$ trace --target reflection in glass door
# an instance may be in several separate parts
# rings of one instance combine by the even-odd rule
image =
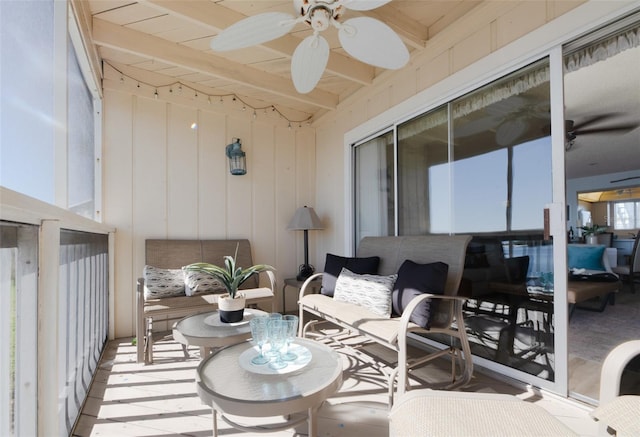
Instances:
[[[553,244],[543,238],[543,208],[552,201],[549,62],[543,60],[398,126],[398,226],[400,235],[416,235],[428,233],[471,234],[473,238],[467,254],[461,292],[470,298],[466,306],[467,325],[470,330],[473,354],[548,381],[555,380]]]
[[[560,52],[559,48],[550,55],[554,61],[552,69],[546,57],[478,89],[395,125],[395,132],[388,131],[354,145],[354,245],[365,235],[467,234],[473,237],[467,252],[460,294],[468,297],[465,318],[474,356],[482,358],[482,365],[512,377],[563,393],[566,382],[566,328],[566,297],[554,292],[566,289],[566,275],[554,275],[554,269],[564,268],[564,260],[553,252],[565,248],[564,238],[553,243],[551,237],[546,238],[544,209],[551,205],[550,234],[563,236],[562,178],[556,176],[564,164],[561,132],[554,130],[552,147],[551,120],[561,126],[561,94],[551,82],[550,76],[560,76]],[[449,338],[430,336],[432,340],[447,345]]]
[[[467,306],[467,322],[472,333],[474,354],[549,381],[555,381],[553,244],[543,236],[543,210],[552,200],[549,63],[544,59],[452,103],[453,133],[452,203],[453,233],[470,233],[475,236],[469,248],[463,279],[463,292],[470,297]]]
[[[604,252],[609,266],[603,265],[597,269],[625,272],[624,266],[629,265],[634,235],[640,232],[640,221],[636,221],[636,205],[640,205],[640,192],[632,189],[638,182],[640,130],[640,40],[640,13],[636,12],[563,47],[565,110],[567,133],[565,146],[567,201],[569,212],[566,228],[574,231],[570,250],[575,253],[586,240],[580,227],[591,224],[600,226],[613,237]],[[583,401],[595,404],[599,397],[600,373],[604,359],[615,347],[628,340],[637,339],[640,331],[640,293],[625,281],[618,285],[614,306],[604,295],[580,300],[568,323],[568,386],[570,395]],[[611,284],[590,284],[603,293]],[[569,286],[578,291],[583,284],[569,280]],[[627,369],[637,371],[640,367],[637,363]],[[576,264],[568,267],[582,267]]]

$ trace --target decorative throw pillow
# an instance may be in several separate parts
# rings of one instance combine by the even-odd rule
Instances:
[[[603,254],[605,250],[605,245],[592,245],[570,244],[568,247],[568,269],[582,269],[600,271],[606,271],[603,261]]]
[[[345,268],[343,268],[337,279],[333,298],[338,301],[343,301],[358,305],[366,308],[378,315],[385,318],[389,318],[391,314],[391,295],[397,276],[396,274],[385,276],[366,274],[356,274]]]
[[[171,297],[185,295],[185,279],[183,269],[165,269],[157,268],[152,266],[146,265],[143,271],[143,275],[145,283],[144,292],[144,299],[151,299]]]
[[[188,271],[183,268],[184,272],[184,278],[185,292],[187,296],[192,296],[197,294],[218,293],[224,293],[226,290],[221,282],[212,276],[202,272],[192,271]]]
[[[353,257],[352,258],[339,256],[328,253],[326,256],[324,271],[322,278],[322,284],[321,293],[331,297],[334,295],[334,291],[337,279],[343,268],[346,268],[354,273],[361,274],[377,274],[380,259],[378,256],[361,258]]]
[[[425,293],[442,295],[444,292],[448,271],[448,265],[442,262],[438,262],[423,264],[419,264],[409,260],[405,260],[398,271],[398,277],[392,295],[392,305],[394,314],[401,315],[404,310],[411,300],[415,297]],[[431,315],[435,308],[437,300],[433,301],[429,298],[421,302],[416,308],[410,317],[411,321],[424,328],[430,328],[430,323]]]

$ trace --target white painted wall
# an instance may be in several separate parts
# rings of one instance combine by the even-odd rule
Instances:
[[[105,78],[104,107],[104,200],[104,222],[117,229],[115,241],[115,337],[133,336],[135,323],[135,282],[142,272],[144,264],[144,241],[148,238],[217,239],[232,238],[247,238],[252,242],[254,262],[273,264],[277,269],[279,282],[296,274],[298,265],[303,262],[303,246],[302,233],[287,231],[286,227],[297,207],[305,205],[314,206],[315,180],[315,131],[310,126],[288,129],[287,123],[277,119],[255,119],[245,112],[180,97],[168,101],[123,88],[117,76]],[[234,138],[240,138],[247,157],[247,175],[231,177],[224,148]],[[288,308],[295,306],[295,297],[292,293]],[[311,233],[310,244],[313,248],[316,233]],[[322,209],[316,209],[322,220],[324,215]],[[315,265],[315,251],[309,257]],[[197,129],[190,128],[195,121]]]

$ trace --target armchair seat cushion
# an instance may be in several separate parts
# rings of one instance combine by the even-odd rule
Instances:
[[[311,308],[316,312],[322,314],[325,319],[332,321],[338,321],[351,327],[367,335],[375,338],[387,344],[394,344],[397,339],[398,332],[400,325],[400,319],[395,317],[384,319],[367,308],[351,304],[347,302],[341,302],[321,294],[310,294],[304,296],[301,300],[301,304],[306,308]],[[411,322],[410,328],[417,328],[419,327]]]

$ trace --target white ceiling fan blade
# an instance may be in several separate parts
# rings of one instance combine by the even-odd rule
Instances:
[[[221,32],[211,40],[210,46],[213,50],[220,51],[225,51],[248,47],[264,43],[285,35],[293,28],[296,23],[295,17],[289,14],[278,12],[270,12],[248,17],[237,22]]]
[[[293,82],[296,89],[300,94],[305,94],[313,90],[322,76],[328,60],[329,54],[329,46],[325,38],[319,35],[313,35],[304,39],[297,47],[292,57],[291,64],[291,73]]]
[[[353,10],[364,11],[371,10],[379,7],[390,2],[392,0],[344,0],[343,5],[347,8]]]
[[[403,67],[409,61],[409,52],[399,36],[386,24],[378,20],[368,17],[357,17],[344,22],[339,31],[339,39],[342,46],[350,55],[359,60],[368,64],[387,69],[397,69]]]

